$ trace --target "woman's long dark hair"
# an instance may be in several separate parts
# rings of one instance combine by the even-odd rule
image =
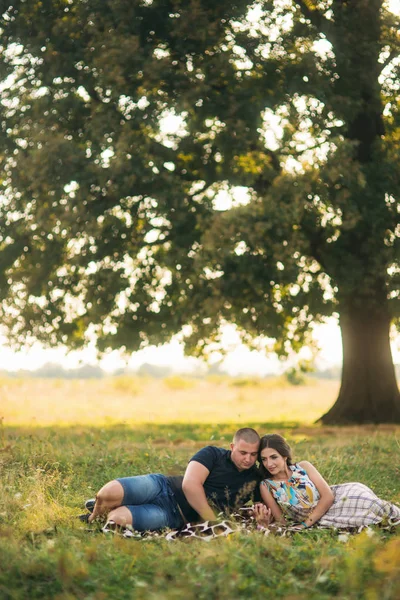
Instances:
[[[271,474],[262,463],[261,455],[261,451],[266,448],[271,448],[277,451],[282,457],[287,458],[287,464],[289,467],[292,463],[292,454],[291,449],[285,438],[278,434],[267,434],[262,437],[260,441],[259,454],[258,452],[259,469],[261,474],[263,478],[270,478],[273,476]]]

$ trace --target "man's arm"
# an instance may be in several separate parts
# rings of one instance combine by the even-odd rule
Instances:
[[[188,465],[186,470],[182,484],[182,489],[188,502],[201,517],[204,520],[216,520],[216,515],[208,503],[203,485],[210,472],[205,466],[200,463],[192,460]]]

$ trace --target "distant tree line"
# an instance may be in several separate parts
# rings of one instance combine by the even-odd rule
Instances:
[[[16,371],[0,370],[0,376],[19,378],[80,379],[99,379],[110,375],[97,365],[85,364],[77,368],[67,369],[60,364],[48,362],[36,370],[20,369]],[[119,369],[111,373],[110,376],[146,376],[160,379],[175,374],[186,375],[190,377],[200,378],[204,378],[211,375],[219,375],[230,378],[230,374],[218,365],[211,365],[208,369],[204,369],[193,372],[185,372],[177,371],[169,366],[158,365],[150,363],[143,363],[139,368],[134,370],[129,368]],[[339,379],[341,374],[341,366],[335,366],[322,370],[318,370],[308,373],[308,376],[315,378],[330,379]],[[400,365],[397,365],[397,373],[400,377]],[[268,374],[262,378],[267,378],[275,376]],[[239,373],[235,376],[243,375],[243,373]]]

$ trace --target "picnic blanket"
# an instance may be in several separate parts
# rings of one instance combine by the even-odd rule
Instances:
[[[342,528],[338,529],[317,524],[310,528],[305,529],[299,525],[291,524],[284,526],[273,523],[266,527],[258,525],[253,517],[243,513],[238,512],[224,518],[222,514],[219,521],[207,521],[200,523],[189,523],[179,529],[141,532],[134,530],[131,526],[123,527],[118,526],[112,521],[108,521],[101,527],[101,531],[106,534],[116,534],[126,538],[131,538],[139,540],[147,540],[157,538],[163,538],[169,541],[181,540],[186,538],[197,539],[208,542],[217,538],[229,536],[236,533],[249,534],[258,533],[265,536],[272,535],[282,537],[288,537],[298,533],[321,529],[329,529],[337,532],[342,541],[346,541],[350,533],[358,533],[365,529],[372,536],[374,531],[368,526]],[[394,526],[388,522],[380,524],[380,528],[389,531],[394,531]]]

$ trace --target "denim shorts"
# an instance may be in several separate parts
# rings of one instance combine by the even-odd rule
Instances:
[[[156,530],[166,528],[179,528],[184,525],[184,521],[179,510],[176,499],[168,483],[167,476],[160,474],[150,474],[144,475],[120,478],[116,480],[123,486],[124,494],[122,505],[129,509],[132,515],[133,528],[139,531]]]

